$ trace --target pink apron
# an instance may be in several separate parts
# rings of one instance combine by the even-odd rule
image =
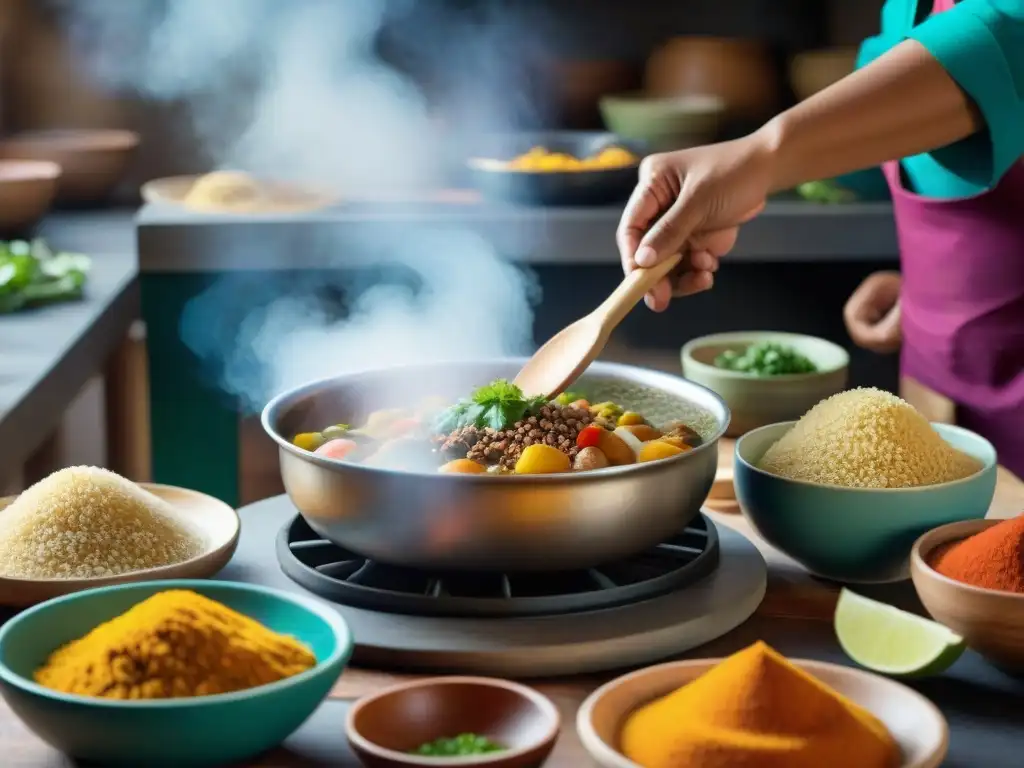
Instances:
[[[901,311],[902,335],[901,374],[956,402],[956,422],[986,437],[996,446],[1001,464],[1024,478],[1024,163],[1018,162],[993,189],[968,198],[941,200],[926,199],[909,191],[903,183],[899,163],[891,162],[883,167],[892,192],[902,264]],[[935,0],[933,14],[952,8],[954,0]]]

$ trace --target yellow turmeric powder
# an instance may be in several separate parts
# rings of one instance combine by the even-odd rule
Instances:
[[[639,709],[629,717],[621,733],[621,748],[627,757],[644,768],[747,768],[894,768],[901,761],[900,749],[883,724],[868,712],[792,664],[761,641],[732,656],[682,688]]]
[[[153,595],[122,614],[54,652],[35,674],[36,683],[64,693],[113,699],[156,699],[203,696],[247,689],[288,678],[316,665],[316,658],[308,648],[294,638],[271,631],[254,620],[202,595],[186,590],[170,590]]]

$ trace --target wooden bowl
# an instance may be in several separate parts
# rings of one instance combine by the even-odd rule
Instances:
[[[0,605],[24,608],[58,596],[93,588],[128,583],[173,579],[196,579],[209,578],[221,570],[230,560],[237,546],[240,527],[240,521],[234,509],[216,498],[189,489],[157,484],[139,483],[141,487],[172,505],[182,517],[203,536],[207,547],[202,554],[184,562],[107,577],[68,579],[25,579],[0,577]],[[13,502],[17,496],[0,498],[0,512]]]
[[[818,661],[794,660],[794,664],[869,711],[886,726],[901,748],[903,755],[899,768],[938,768],[948,752],[948,726],[941,712],[925,697],[900,683],[864,671]],[[647,668],[616,679],[599,688],[583,703],[578,712],[576,725],[582,744],[601,768],[642,768],[622,754],[618,748],[619,733],[626,718],[640,707],[685,685],[711,669],[722,659],[701,659],[668,663]]]
[[[841,47],[802,52],[792,57],[789,64],[789,74],[791,87],[798,99],[803,100],[826,88],[855,70],[858,51],[856,47]]]
[[[647,63],[644,91],[655,96],[698,95],[717,96],[725,103],[726,117],[734,119],[761,119],[776,113],[780,102],[779,81],[768,49],[760,41],[706,37],[680,37],[669,40],[650,57]]]
[[[0,142],[0,157],[8,159],[45,160],[57,163],[63,170],[58,186],[56,201],[61,204],[86,205],[104,201],[123,177],[129,162],[139,142],[138,133],[122,130],[104,130],[77,129],[71,130],[35,131],[17,134]]]
[[[367,768],[405,768],[409,766],[487,766],[491,768],[532,768],[544,764],[559,735],[560,715],[552,702],[531,688],[502,680],[473,677],[440,677],[398,685],[358,701],[350,708],[346,723],[346,733],[352,749]],[[472,757],[442,758],[411,755],[410,751],[427,742],[456,736],[462,733],[473,733],[485,736],[507,748],[503,751]]]
[[[61,171],[60,166],[53,162],[21,160],[0,160],[0,235],[19,235],[32,228],[49,210],[54,200]]]
[[[920,537],[913,546],[911,557],[911,576],[920,601],[934,619],[964,637],[970,647],[996,665],[1017,673],[1024,672],[1024,595],[979,588],[945,577],[934,570],[929,563],[930,558],[941,545],[971,536],[1001,522],[997,520],[970,520],[940,526]]]

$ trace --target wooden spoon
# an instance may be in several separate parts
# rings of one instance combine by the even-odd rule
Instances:
[[[592,312],[562,330],[542,346],[521,369],[514,382],[528,396],[554,397],[567,389],[599,355],[606,345],[613,331],[651,288],[672,271],[681,261],[681,255],[677,255],[649,269],[637,269],[630,273],[607,299]]]

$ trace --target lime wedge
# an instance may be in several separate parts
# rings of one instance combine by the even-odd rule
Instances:
[[[938,674],[950,667],[965,650],[964,639],[940,624],[844,589],[840,594],[834,618],[834,626],[838,640],[845,653],[860,666],[886,675],[912,677]]]

